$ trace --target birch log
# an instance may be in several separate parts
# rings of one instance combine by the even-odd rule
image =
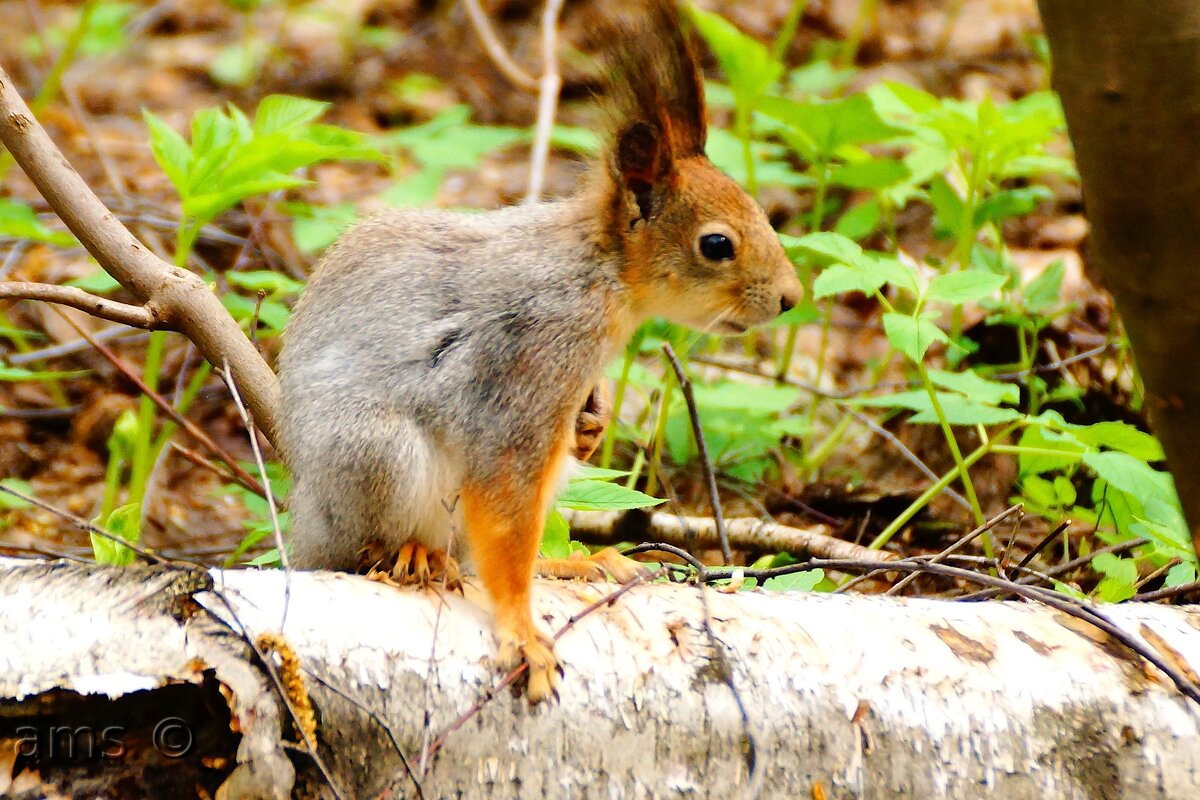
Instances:
[[[712,630],[726,655],[748,718],[744,723],[709,642],[700,595],[694,586],[656,585],[636,588],[579,620],[556,645],[566,671],[559,705],[529,708],[522,698],[504,690],[452,734],[418,779],[425,798],[974,798],[1194,798],[1200,795],[1200,713],[1162,675],[1118,645],[1047,608],[1015,602],[964,603],[808,594],[706,592]],[[466,597],[400,590],[351,575],[293,573],[285,617],[285,576],[278,572],[237,571],[181,574],[153,566],[127,570],[8,561],[0,564],[0,761],[0,796],[96,781],[96,761],[116,777],[135,768],[159,781],[157,796],[194,796],[197,785],[226,783],[223,797],[333,796],[306,753],[281,741],[295,738],[277,694],[237,631],[280,632],[302,660],[319,718],[321,752],[342,797],[417,797],[386,730],[419,774],[424,750],[496,682],[489,619],[469,587]],[[1191,675],[1200,663],[1200,610],[1127,603],[1105,609],[1116,622]],[[121,729],[121,756],[78,763],[14,757],[53,722],[91,731],[108,721]],[[553,632],[614,586],[539,581],[535,590],[535,615]],[[156,738],[161,719],[180,718],[196,743],[189,753]],[[142,698],[140,716],[117,706]],[[174,793],[165,789],[177,767]]]

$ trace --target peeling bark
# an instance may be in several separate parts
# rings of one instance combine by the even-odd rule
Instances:
[[[713,657],[696,588],[657,584],[637,588],[582,619],[557,642],[566,673],[560,704],[532,709],[513,692],[503,691],[447,739],[420,780],[425,797],[718,798],[750,796],[805,798],[820,784],[827,798],[1194,798],[1200,791],[1200,713],[1157,672],[1120,646],[1048,608],[1016,602],[964,603],[829,595],[707,592],[713,632],[724,647],[750,720],[745,727]],[[11,739],[13,718],[37,726],[54,693],[71,692],[115,705],[122,698],[162,695],[161,714],[169,717],[172,684],[225,685],[242,738],[236,754],[257,791],[276,791],[289,781],[279,753],[296,765],[296,795],[331,794],[304,751],[280,743],[291,727],[257,660],[233,630],[277,631],[284,616],[284,575],[278,572],[215,571],[213,591],[191,575],[182,585],[159,568],[122,572],[89,566],[46,566],[0,561],[0,739]],[[295,573],[282,632],[309,672],[323,754],[344,797],[416,796],[383,726],[388,726],[415,769],[423,749],[496,683],[490,622],[471,589],[463,596],[400,590],[350,575]],[[1105,613],[1181,668],[1200,663],[1200,610],[1127,603]],[[551,631],[616,587],[539,581],[535,590],[535,613]],[[46,776],[81,774],[79,764],[33,765]],[[179,784],[178,797],[195,793],[190,775]]]

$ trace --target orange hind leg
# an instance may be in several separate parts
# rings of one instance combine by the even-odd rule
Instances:
[[[520,481],[512,476],[512,470],[504,470],[505,475],[490,481],[464,484],[461,494],[467,536],[480,579],[491,600],[498,643],[498,662],[502,669],[510,670],[524,661],[529,667],[526,692],[530,702],[536,703],[557,695],[561,671],[551,640],[534,625],[531,609],[531,589],[535,560],[543,529],[547,506],[553,497],[566,453],[565,446],[541,470],[534,481]]]

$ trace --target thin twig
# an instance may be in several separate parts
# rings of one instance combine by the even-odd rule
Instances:
[[[480,6],[478,0],[461,0],[472,26],[485,50],[498,70],[515,86],[523,90],[532,92],[539,90],[539,82],[531,76],[513,60],[499,39],[486,14]]]
[[[534,141],[531,150],[530,180],[526,200],[535,203],[541,196],[549,154],[550,140],[554,124],[562,82],[558,69],[557,54],[557,39],[558,21],[564,0],[546,0],[541,20],[542,32],[542,50],[543,66],[540,84],[538,109]]]
[[[179,562],[172,561],[162,556],[150,549],[129,541],[106,530],[82,518],[31,495],[26,494],[0,482],[0,491],[10,495],[70,522],[76,527],[85,532],[99,536],[107,540],[126,547],[145,558],[160,564],[176,566],[182,566]],[[202,568],[197,565],[185,565]]]
[[[285,588],[283,606],[279,628],[282,632],[286,620],[291,594],[291,570],[279,520],[278,511],[258,439],[256,427],[239,394],[235,379],[231,372],[228,362],[222,365],[221,374],[228,388],[231,398],[247,432],[253,456],[261,478],[281,567],[285,576]]]
[[[76,287],[21,281],[0,281],[0,300],[33,300],[68,306],[109,321],[147,330],[164,330],[169,328],[157,314],[153,306],[132,305],[111,300],[90,293]]]
[[[152,400],[159,409],[209,451],[226,463],[239,484],[261,496],[265,494],[265,488],[239,464],[237,460],[206,433],[183,415],[162,395],[148,386],[143,379],[109,348],[98,340],[69,316],[60,314],[64,320],[142,392]]]
[[[1148,543],[1146,538],[1137,538],[1123,542],[1097,549],[1088,554],[1069,561],[1046,570],[1044,574],[1054,579],[1081,567],[1089,565],[1097,556],[1107,553],[1118,555],[1137,548]],[[985,589],[957,598],[961,600],[979,600],[995,598],[1004,596],[1005,592],[992,589]],[[1036,580],[1026,577],[1015,582],[1022,585],[1032,584]]]
[[[702,469],[706,482],[723,557],[726,563],[732,563],[733,559],[726,529],[714,471],[708,452],[691,383],[669,342],[665,342],[663,349],[675,373],[685,400],[698,450]]]
[[[943,564],[912,561],[898,561],[889,565],[889,569],[913,573],[925,573],[964,580],[998,590],[1002,594],[1014,594],[1026,599],[1046,605],[1098,628],[1156,667],[1169,677],[1180,692],[1200,705],[1200,688],[1156,652],[1144,645],[1102,613],[1097,607],[1053,591],[993,576]],[[874,563],[850,560],[814,559],[806,563],[776,568],[757,570],[738,568],[740,574],[760,580],[812,569],[820,569],[846,571],[878,568]],[[706,570],[705,580],[724,580],[733,577],[733,568]]]
[[[334,685],[323,677],[308,669],[304,669],[305,674],[310,678],[338,696],[356,707],[381,729],[388,738],[416,792],[417,800],[424,800],[423,788],[417,776],[410,765],[408,759],[390,726],[380,715],[348,692]]]
[[[1023,504],[1018,503],[989,520],[943,550],[926,563],[938,563],[987,532],[1014,514],[1019,514],[1023,512]],[[887,596],[897,594],[917,578],[919,573],[911,573],[886,591]]]
[[[895,435],[866,415],[855,409],[847,407],[844,410],[874,433],[889,442],[900,452],[902,456],[912,464],[926,477],[936,484],[941,478],[918,457]],[[960,494],[948,487],[942,491],[962,507],[971,510],[970,502]]]

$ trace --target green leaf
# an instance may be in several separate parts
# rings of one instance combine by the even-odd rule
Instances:
[[[991,223],[997,223],[1012,218],[1027,215],[1037,208],[1040,204],[1052,198],[1053,194],[1045,186],[1031,186],[1013,189],[1001,190],[988,197],[976,207],[974,218],[974,224],[977,229]]]
[[[542,558],[559,559],[565,559],[570,556],[572,549],[570,539],[569,525],[563,515],[555,509],[551,509],[547,514],[539,552]]]
[[[255,567],[277,567],[282,565],[279,551],[276,547],[271,549],[247,561],[245,565]]]
[[[1022,419],[1024,415],[1016,409],[1002,408],[984,404],[956,394],[945,395],[939,393],[939,401],[945,421],[952,425],[995,425]],[[941,422],[934,410],[931,408],[917,413],[909,420],[914,423],[935,424]]]
[[[120,284],[114,278],[101,268],[97,267],[94,271],[85,276],[68,281],[64,285],[83,289],[94,294],[106,294],[117,290],[121,288]]]
[[[1061,305],[1061,291],[1062,283],[1065,273],[1065,265],[1063,259],[1058,259],[1045,268],[1039,275],[1024,286],[1021,291],[1026,310],[1035,313],[1044,313]]]
[[[991,296],[1001,288],[1007,280],[1005,276],[974,269],[937,275],[930,283],[925,294],[927,300],[944,302],[956,305],[968,302],[977,301]]]
[[[1169,500],[1174,497],[1173,483],[1169,474],[1154,470],[1143,461],[1121,452],[1089,452],[1084,453],[1083,462],[1097,475],[1113,487],[1137,499],[1143,504],[1154,498]]]
[[[915,318],[901,313],[890,312],[883,314],[883,322],[886,335],[893,347],[904,354],[915,363],[921,363],[929,347],[936,342],[949,343],[949,337],[927,317]]]
[[[358,212],[353,204],[346,203],[332,206],[310,206],[306,204],[293,204],[290,208],[293,214],[292,228],[295,244],[303,253],[310,254],[321,252],[336,241],[358,218]]]
[[[120,539],[135,544],[140,541],[140,504],[134,503],[118,507],[111,512],[106,520],[93,522]],[[96,563],[126,567],[135,560],[137,554],[133,550],[107,537],[89,533]]]
[[[60,247],[71,247],[78,244],[72,234],[53,231],[42,224],[31,207],[12,199],[0,198],[0,240],[7,237],[45,243]]]
[[[1098,572],[1106,576],[1100,583],[1096,590],[1101,599],[1107,602],[1119,602],[1134,596],[1138,573],[1135,561],[1129,558],[1122,558],[1110,553],[1100,553],[1093,559],[1092,566]]]
[[[1071,426],[1069,430],[1076,439],[1098,449],[1103,447],[1125,453],[1140,461],[1162,461],[1165,455],[1160,444],[1155,437],[1138,429],[1134,426],[1120,421],[1105,421],[1085,426]]]
[[[772,591],[813,591],[824,577],[824,571],[820,569],[812,569],[768,578],[763,584],[763,588]]]
[[[1020,388],[1013,384],[987,380],[970,370],[962,372],[949,372],[941,370],[929,369],[928,374],[933,383],[944,388],[959,392],[969,398],[988,405],[1017,404],[1020,398]]]
[[[603,468],[584,463],[577,465],[576,471],[575,480],[585,479],[590,480],[610,481],[629,476],[630,472],[626,471]]]
[[[862,248],[856,243],[842,235],[830,232],[814,232],[799,238],[789,237],[781,237],[787,251],[792,258],[803,257],[811,258],[823,263],[842,264],[859,268],[869,267],[873,263],[866,259]]]
[[[935,229],[941,234],[947,236],[957,236],[958,230],[961,226],[964,207],[963,201],[942,175],[938,175],[931,181],[928,191],[929,200],[935,216]]]
[[[649,507],[657,505],[665,501],[621,485],[598,480],[585,480],[572,481],[558,498],[557,505],[575,510],[620,510]]]
[[[729,21],[717,14],[688,5],[686,9],[694,24],[709,46],[726,76],[739,104],[751,107],[760,95],[780,78],[784,68],[783,64],[772,58],[766,46],[757,40],[741,32]]]
[[[233,286],[255,292],[262,291],[270,293],[297,294],[304,288],[304,284],[280,273],[266,270],[241,272],[237,271],[232,271],[225,273],[225,279]]]
[[[260,102],[255,114],[253,130],[256,137],[283,132],[300,128],[322,116],[329,107],[329,103],[305,98],[279,94],[268,96]]]
[[[867,201],[859,203],[848,210],[839,217],[835,226],[835,232],[855,241],[865,238],[878,229],[882,220],[881,206],[877,197]]]
[[[31,503],[7,493],[0,492],[0,509],[7,510],[13,510],[31,507]],[[5,486],[26,495],[33,495],[33,490],[31,485],[26,481],[15,478],[7,478],[0,481],[0,485]]]
[[[885,275],[865,269],[858,269],[835,263],[821,271],[813,281],[813,297],[819,299],[847,292],[859,292],[870,297],[885,283]]]
[[[1197,580],[1197,567],[1195,563],[1189,562],[1182,562],[1170,568],[1167,573],[1164,579],[1164,587],[1170,587],[1179,586],[1191,583]]]
[[[151,112],[143,109],[143,118],[149,130],[152,153],[157,162],[182,198],[187,194],[189,179],[189,171],[192,160],[192,150],[180,134]]]
[[[1052,451],[1033,453],[1021,452],[1018,456],[1018,470],[1020,475],[1025,476],[1039,474],[1068,468],[1079,463],[1088,448],[1069,433],[1062,433],[1037,425],[1030,425],[1023,431],[1018,444],[1022,448],[1035,449],[1041,451]]]
[[[901,162],[889,159],[869,159],[862,161],[844,164],[833,169],[829,176],[829,183],[853,189],[881,189],[896,184],[910,177],[910,170]]]

